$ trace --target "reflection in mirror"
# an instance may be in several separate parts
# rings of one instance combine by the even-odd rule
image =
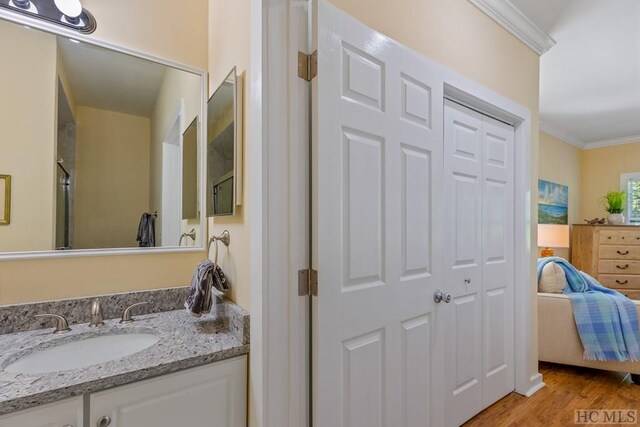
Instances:
[[[200,244],[201,227],[198,212],[201,141],[198,120],[203,104],[202,75],[182,70],[90,44],[69,39],[0,20],[0,53],[3,59],[0,94],[0,172],[13,175],[14,199],[11,225],[0,228],[0,253],[12,252],[147,247],[178,247],[182,233],[196,229],[196,246]]]
[[[182,219],[186,220],[191,219],[197,219],[198,215],[197,178],[197,170],[198,126],[198,119],[196,118],[183,134],[182,169]]]
[[[237,160],[242,142],[237,132],[241,125],[238,120],[237,80],[235,67],[213,94],[208,103],[207,182],[206,190],[207,202],[207,216],[226,216],[235,214],[236,198],[240,174],[237,167]]]

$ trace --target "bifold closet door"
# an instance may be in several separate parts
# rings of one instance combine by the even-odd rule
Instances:
[[[443,308],[441,320],[446,324],[445,353],[447,426],[461,424],[514,389],[514,272],[513,268],[514,230],[514,129],[510,126],[449,101],[445,101],[444,114],[444,174],[448,216],[445,252],[446,284],[445,291],[452,295],[452,302]]]
[[[317,250],[315,262],[319,275],[318,296],[313,299],[313,414],[315,427],[421,427],[444,424],[443,363],[437,336],[444,326],[438,324],[433,294],[442,283],[443,208],[442,163],[443,84],[439,75],[423,57],[363,25],[324,0],[317,4],[318,76],[314,80],[314,97],[316,101],[314,147],[314,232]]]

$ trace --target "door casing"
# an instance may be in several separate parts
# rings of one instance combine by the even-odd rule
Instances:
[[[297,270],[306,267],[308,240],[300,232],[304,227],[301,223],[288,224],[293,210],[309,204],[308,195],[300,189],[283,204],[282,187],[298,188],[300,182],[307,183],[309,169],[285,163],[281,159],[301,159],[300,146],[306,140],[302,134],[311,119],[306,113],[292,110],[294,106],[303,104],[308,92],[308,83],[301,83],[295,74],[298,50],[310,52],[308,34],[313,32],[313,17],[301,10],[301,6],[312,3],[292,0],[252,0],[251,73],[250,78],[256,88],[249,96],[250,124],[250,172],[252,213],[251,218],[251,334],[252,338],[250,391],[251,395],[250,426],[301,426],[300,421],[308,419],[309,405],[300,406],[302,396],[307,396],[309,376],[308,353],[304,344],[308,336],[308,297],[297,297]],[[434,62],[442,72],[445,97],[513,125],[515,129],[515,231],[515,302],[515,371],[516,392],[528,397],[544,386],[537,367],[537,330],[533,318],[536,290],[532,285],[535,281],[533,242],[536,236],[532,181],[532,112],[526,107],[461,75],[457,72]],[[289,236],[289,241],[279,246],[272,243],[282,236]],[[276,118],[270,114],[276,111],[287,112],[287,117]]]

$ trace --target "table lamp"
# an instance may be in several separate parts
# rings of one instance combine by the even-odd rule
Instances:
[[[552,248],[569,248],[569,225],[545,224],[538,224],[538,247],[543,247],[541,254],[542,257],[549,257],[554,256],[554,252]]]

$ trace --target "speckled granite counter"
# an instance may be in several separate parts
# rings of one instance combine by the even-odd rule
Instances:
[[[97,329],[89,328],[87,324],[75,325],[70,333],[54,335],[51,328],[4,335],[0,335],[0,414],[11,412],[67,398],[101,390],[173,372],[248,353],[248,315],[232,303],[220,303],[212,315],[198,319],[190,316],[185,310],[172,311],[138,316],[133,324],[120,325],[117,319],[105,321],[106,325]],[[85,368],[39,375],[14,374],[6,372],[4,368],[20,357],[29,354],[34,350],[48,348],[71,341],[102,335],[128,333],[152,333],[160,338],[159,342],[144,350],[121,359]]]

